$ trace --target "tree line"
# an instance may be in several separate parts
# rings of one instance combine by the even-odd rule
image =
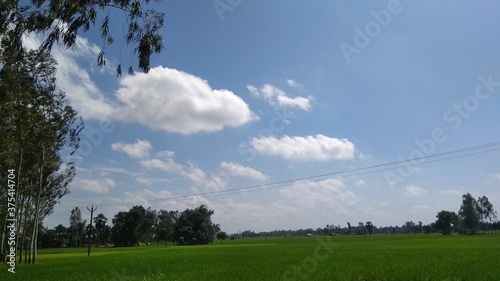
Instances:
[[[388,234],[415,234],[420,233],[424,234],[437,233],[448,235],[454,232],[465,235],[471,235],[476,234],[480,230],[484,232],[495,231],[500,230],[500,222],[495,220],[497,216],[492,204],[486,196],[479,197],[477,200],[469,193],[462,195],[462,203],[458,212],[442,210],[436,215],[437,221],[424,225],[421,221],[415,222],[411,221],[407,221],[400,226],[383,226],[377,227],[370,221],[353,224],[348,222],[344,225],[328,224],[324,227],[299,229],[297,230],[279,230],[255,232],[250,230],[231,234],[233,238],[292,236],[321,235],[355,235]]]
[[[191,209],[187,209],[181,212],[177,211],[160,210],[158,211],[138,205],[133,207],[128,211],[122,211],[115,214],[110,225],[108,219],[101,213],[94,218],[92,228],[81,216],[81,210],[77,207],[72,210],[69,220],[69,228],[61,224],[52,229],[43,228],[41,232],[40,247],[45,248],[72,247],[84,247],[88,245],[90,236],[90,244],[97,247],[104,246],[124,247],[152,243],[165,244],[169,242],[178,245],[198,245],[212,243],[216,237],[225,240],[225,232],[222,232],[219,225],[212,222],[211,216],[215,213],[204,205]]]

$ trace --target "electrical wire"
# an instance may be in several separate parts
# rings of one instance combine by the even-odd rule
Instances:
[[[421,165],[451,160],[500,150],[500,141],[449,151],[443,153],[428,155],[423,157],[386,163],[365,167],[333,172],[310,176],[290,179],[263,184],[246,186],[223,190],[184,195],[147,200],[123,202],[117,203],[101,204],[100,207],[137,205],[143,203],[149,203],[180,200],[185,200],[197,197],[208,197],[232,195],[247,192],[251,192],[267,190],[283,187],[292,183],[306,181],[316,182],[324,179],[343,178],[358,176],[402,168],[421,166]],[[56,217],[65,214],[70,213],[70,211],[60,213],[51,215],[48,217]],[[420,163],[414,163],[418,161],[424,161]],[[450,156],[448,157],[440,158],[444,156]]]

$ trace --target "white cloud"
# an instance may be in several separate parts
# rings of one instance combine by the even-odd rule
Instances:
[[[303,98],[305,97],[289,97],[285,92],[278,88],[274,86],[269,84],[265,84],[260,90],[252,85],[247,85],[247,88],[252,96],[263,99],[267,101],[274,106],[281,107],[298,108],[308,112],[311,108],[311,97]],[[295,86],[295,81],[291,80]],[[292,83],[287,80],[288,84]]]
[[[97,69],[96,62],[96,58],[101,49],[98,46],[89,42],[86,38],[77,36],[75,44],[75,49],[67,49],[61,44],[55,44],[52,49],[51,54],[57,62],[57,79],[56,84],[57,88],[65,92],[67,98],[71,106],[85,119],[94,119],[107,120],[115,113],[115,106],[103,93],[97,86],[91,78],[88,69],[92,72],[97,71],[113,75],[113,70],[109,65],[102,68]],[[23,41],[24,46],[29,49],[38,49],[43,39],[40,35],[34,34],[24,36]]]
[[[140,163],[143,167],[150,169],[157,169],[162,170],[168,172],[172,172],[177,173],[183,170],[183,166],[182,165],[177,163],[172,159],[163,160],[161,159],[144,159],[146,160],[141,160]]]
[[[297,97],[292,98],[287,96],[277,96],[278,103],[282,106],[285,107],[297,107],[302,109],[306,111],[309,111],[311,107],[310,100],[309,98]]]
[[[231,176],[235,176],[248,177],[254,179],[263,181],[268,179],[268,176],[267,176],[260,172],[252,168],[241,165],[236,163],[227,162],[223,161],[225,162],[221,162],[220,166],[221,168],[226,170]]]
[[[98,168],[92,169],[99,172],[100,176],[106,176],[110,174],[132,174],[132,172],[125,169],[114,167],[100,167]],[[83,168],[79,167],[78,169],[80,170]]]
[[[79,189],[94,193],[99,193],[103,194],[108,193],[111,188],[115,187],[115,182],[111,179],[78,179],[77,177],[73,183],[74,187],[75,186]]]
[[[95,59],[100,50],[98,46],[89,42],[86,38],[76,37],[76,50],[68,50],[60,45],[55,45],[51,53],[58,63],[57,70],[57,87],[65,92],[70,104],[84,119],[113,120],[145,125],[155,130],[186,134],[219,131],[226,127],[238,127],[258,118],[241,98],[230,91],[225,89],[212,89],[206,81],[193,75],[180,71],[160,66],[150,69],[149,73],[138,73],[133,76],[127,76],[119,80],[114,77],[114,69],[108,66],[97,69]],[[115,94],[107,97],[97,86],[92,79],[88,70],[106,73],[116,79],[120,87]],[[25,39],[25,45],[30,48],[37,48],[41,41],[36,35]]]
[[[360,179],[360,181],[359,179],[356,183],[356,185],[361,187],[366,186],[366,185],[365,181]]]
[[[221,130],[225,127],[237,127],[257,119],[246,103],[238,96],[228,90],[213,90],[205,80],[185,72],[159,66],[151,69],[147,74],[141,73],[123,78],[120,82],[120,87],[116,93],[116,97],[122,104],[117,115],[120,120],[142,124],[156,130],[186,134],[202,132],[212,132]]]
[[[207,181],[203,183],[203,188],[204,188],[203,192],[216,192],[224,190],[227,187],[228,181],[223,177],[215,175],[211,175]]]
[[[289,186],[280,189],[279,193],[290,200],[294,204],[302,208],[314,209],[320,206],[327,206],[334,209],[340,213],[349,214],[348,207],[354,205],[360,201],[350,190],[346,190],[342,181],[338,179],[329,179],[317,182],[308,181],[308,180],[296,182]]]
[[[299,83],[292,79],[286,79],[287,83],[290,87],[299,89],[303,89],[303,85]]]
[[[315,135],[317,136],[297,137],[293,137],[285,136],[280,139],[273,137],[254,138],[249,144],[260,153],[266,155],[277,155],[282,157],[287,160],[302,161],[319,161],[342,160],[354,158],[354,154],[355,148],[354,144],[346,139],[331,138],[320,134]]]
[[[98,49],[95,45],[91,44],[85,39],[79,38],[77,41],[77,51],[66,50],[62,47],[58,46],[53,49],[52,54],[58,63],[57,68],[57,87],[64,91],[72,107],[82,116],[86,119],[98,119],[103,120],[107,119],[114,114],[115,109],[113,103],[109,101],[97,86],[92,80],[87,70],[83,68],[77,60],[83,57],[85,59],[91,58],[93,63],[88,63],[89,65],[93,64],[98,53]]]
[[[494,174],[494,178],[498,180],[500,180],[500,173],[495,175]]]
[[[462,196],[464,193],[462,191],[458,190],[453,190],[449,189],[451,190],[444,190],[439,192],[440,195],[445,196],[451,196],[462,197]]]
[[[112,144],[111,147],[113,151],[123,152],[130,156],[131,158],[138,159],[142,159],[148,157],[152,148],[151,144],[146,140],[137,140],[137,142],[133,144],[129,144],[122,142]]]
[[[423,189],[412,184],[407,186],[406,186],[404,191],[403,192],[404,196],[409,197],[418,197],[427,194],[427,193],[428,192]]]
[[[436,213],[437,211],[436,209],[429,205],[423,204],[419,205],[414,205],[410,207],[409,212],[409,213],[414,214],[423,214]]]
[[[207,190],[197,192],[216,191],[224,189],[226,185],[225,180],[214,176],[210,179],[205,172],[193,163],[190,162],[186,165],[179,164],[173,159],[174,155],[174,151],[162,151],[157,154],[158,158],[146,159],[141,159],[140,164],[145,168],[162,170],[171,173],[177,174],[189,180],[199,187],[205,187]],[[147,184],[151,182],[149,179],[140,179],[141,183]]]
[[[181,174],[195,183],[199,185],[200,185],[204,184],[207,180],[206,173],[194,164],[193,163],[189,163],[188,167],[185,167]]]
[[[142,177],[139,177],[135,178],[136,182],[143,185],[150,185],[158,183],[170,183],[174,181],[174,179],[170,179],[154,178]]]

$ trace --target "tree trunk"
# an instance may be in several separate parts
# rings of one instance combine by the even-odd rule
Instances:
[[[18,227],[16,241],[16,246],[20,244],[17,243],[17,241],[20,237],[21,239],[19,258],[19,263],[22,263],[22,255],[23,251],[25,248],[25,244],[27,219],[28,216],[24,213],[28,213],[27,207],[28,208],[30,201],[28,197],[28,204],[24,204],[26,196],[23,196],[22,199],[20,206],[20,210],[18,214]],[[21,233],[21,227],[24,226],[22,229],[23,230]],[[26,264],[26,260],[25,258],[25,262]],[[22,237],[21,235],[22,232]]]
[[[39,214],[40,204],[41,194],[43,183],[43,173],[44,151],[44,146],[42,146],[39,174],[39,179],[37,199],[35,210],[35,217],[33,225],[33,234],[31,246],[33,257],[32,261],[36,264],[37,246],[38,231],[39,225]]]

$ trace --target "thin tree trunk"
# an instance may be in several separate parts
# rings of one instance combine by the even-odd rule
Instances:
[[[17,69],[16,77],[17,83],[16,82],[17,102],[17,113],[18,117],[17,122],[18,131],[17,129],[18,137],[18,141],[19,147],[18,154],[18,158],[16,190],[16,212],[17,214],[19,209],[22,209],[22,205],[19,205],[20,192],[21,172],[22,164],[23,156],[22,158],[23,150],[23,136],[22,131],[23,133],[22,118],[21,105],[20,98],[21,92],[19,88],[20,81],[19,80],[19,61],[16,65]],[[20,224],[20,218],[16,221],[18,230],[17,232],[15,244],[18,248]],[[18,3],[15,4],[18,5]]]
[[[19,240],[21,226],[22,204],[23,203],[19,204],[19,199],[21,196],[20,186],[20,182],[22,163],[22,153],[23,149],[22,148],[21,139],[20,139],[20,145],[18,161],[17,173],[16,192],[16,214],[15,216],[17,220],[16,221],[17,232],[15,244],[17,248]],[[21,132],[20,134],[19,132],[20,137],[21,138]],[[24,195],[23,197],[22,196],[24,202]],[[22,258],[23,257],[21,257],[20,262]],[[21,126],[21,124],[18,125]],[[21,212],[18,211],[21,210]],[[21,213],[21,215],[18,214]]]
[[[26,242],[25,242],[28,230],[29,229],[28,224],[29,211],[29,207],[31,204],[31,197],[28,197],[27,203],[24,206],[26,207],[23,209],[21,209],[21,216],[19,220],[21,221],[22,219],[22,224],[23,228],[21,242],[20,262],[22,262],[22,252],[26,250],[27,249]],[[25,200],[25,196],[23,196],[23,205]],[[25,263],[27,262],[25,258]],[[22,232],[17,232],[20,233]]]
[[[35,210],[35,214],[33,234],[31,246],[33,257],[33,263],[36,263],[37,247],[38,230],[39,226],[38,222],[39,218],[40,201],[43,182],[43,172],[44,150],[44,146],[42,146],[39,174],[39,185],[37,199]]]

